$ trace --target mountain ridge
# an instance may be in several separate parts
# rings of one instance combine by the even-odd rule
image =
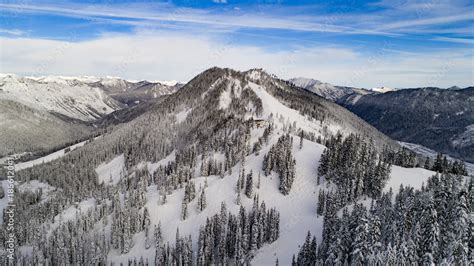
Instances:
[[[305,78],[299,77],[301,78],[293,78],[288,81],[299,87],[301,87],[326,99],[330,100],[334,102],[338,101],[340,99],[349,95],[362,95],[374,93],[380,93],[377,91],[360,88],[351,87],[343,86],[337,86],[311,78]]]
[[[431,87],[424,88],[410,88],[382,94],[361,96],[356,98],[350,96],[341,99],[337,102],[347,108],[396,140],[419,144],[454,157],[473,162],[474,146],[474,133],[471,129],[474,122],[474,87],[469,87],[462,89],[442,89]]]
[[[0,107],[2,114],[3,123],[0,123],[0,131],[3,135],[0,156],[12,153],[44,153],[51,149],[84,139],[98,130],[97,126],[104,127],[107,121],[114,124],[121,123],[119,119],[113,118],[142,112],[149,104],[144,103],[156,101],[159,97],[173,93],[182,85],[178,84],[171,86],[143,81],[139,82],[133,82],[111,77],[100,78],[94,77],[67,77],[57,76],[35,77],[24,77],[13,74],[0,74]],[[129,111],[124,111],[135,106],[141,106]]]
[[[324,155],[330,149],[332,141],[349,143],[334,152],[340,152],[345,165],[350,166],[351,145],[359,145],[361,153],[366,153],[358,161],[388,169],[391,164],[381,163],[381,156],[376,154],[373,145],[398,148],[389,138],[341,106],[258,69],[242,72],[229,69],[213,68],[200,73],[182,88],[159,103],[152,104],[146,111],[129,121],[109,128],[98,138],[83,143],[55,160],[25,168],[17,172],[17,179],[21,187],[44,188],[44,194],[38,196],[38,201],[28,205],[23,202],[28,197],[18,197],[19,205],[26,207],[17,210],[21,228],[44,228],[46,232],[35,239],[27,229],[19,240],[19,246],[34,246],[31,254],[24,254],[26,262],[37,258],[59,263],[75,254],[77,249],[62,248],[63,256],[52,256],[47,251],[56,249],[66,233],[81,248],[85,245],[94,247],[93,255],[82,258],[88,262],[93,259],[119,264],[140,259],[159,265],[162,260],[160,253],[180,252],[182,246],[197,261],[211,261],[212,255],[203,255],[206,228],[218,228],[206,224],[225,215],[220,221],[232,220],[236,217],[249,224],[248,229],[233,229],[234,223],[229,221],[230,235],[241,230],[246,239],[250,232],[264,232],[254,222],[257,213],[266,213],[262,226],[276,231],[268,241],[259,240],[255,247],[245,247],[241,257],[230,259],[270,266],[277,258],[285,265],[291,263],[291,256],[299,251],[298,243],[309,231],[318,238],[318,245],[324,241],[326,218],[316,213],[316,199],[322,194],[331,195],[338,185],[330,182],[329,176],[317,176]],[[419,189],[434,173],[424,169],[409,169],[392,165],[392,173],[378,172],[366,177],[366,186],[383,176],[388,177],[386,188],[379,187],[379,193],[384,192],[392,198],[392,191],[402,191],[401,184],[411,184]],[[370,206],[370,200],[361,197],[353,199],[361,206]],[[160,228],[158,239],[154,246],[152,228]],[[352,180],[351,175],[341,176],[341,181]],[[85,224],[90,230],[75,232]],[[343,193],[350,198],[352,191]]]

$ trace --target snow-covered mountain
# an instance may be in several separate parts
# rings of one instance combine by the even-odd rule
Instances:
[[[165,82],[133,81],[119,80],[121,81],[113,84],[108,82],[101,81],[94,83],[92,83],[91,86],[99,87],[106,92],[109,96],[118,101],[128,106],[134,106],[140,103],[151,101],[161,96],[171,94],[177,91],[183,85],[176,82]]]
[[[38,94],[44,95],[45,98],[54,98],[56,102],[61,102],[64,98],[68,97],[77,99],[72,109],[79,108],[100,109],[98,113],[92,110],[91,116],[74,118],[90,120],[95,119],[121,107],[120,103],[134,105],[136,105],[135,101],[145,101],[173,93],[183,85],[176,81],[140,81],[128,80],[117,77],[71,76],[51,76],[29,77],[22,77],[12,74],[0,74],[0,82],[14,88],[18,93],[20,84],[22,84],[30,88],[22,91],[30,93],[29,90],[33,90],[36,94],[31,96],[37,98],[39,103],[45,102],[44,98],[38,98]],[[59,104],[49,102],[46,106],[55,111],[54,107]],[[64,113],[64,109],[71,109],[65,106],[59,109]],[[109,97],[119,102],[112,101],[108,97]],[[81,107],[81,105],[86,105],[86,107]],[[65,115],[69,116],[66,111]],[[46,96],[44,91],[46,88]]]
[[[0,158],[10,153],[37,152],[47,151],[53,148],[84,138],[94,131],[94,128],[84,121],[74,119],[61,115],[42,110],[35,109],[23,104],[14,101],[6,100],[0,100]]]
[[[363,95],[373,93],[372,91],[368,90],[350,87],[338,86],[333,85],[329,83],[325,83],[318,80],[308,78],[304,78],[300,77],[301,78],[295,78],[288,80],[296,86],[303,88],[320,96],[326,99],[330,100],[334,102],[338,101],[340,99],[349,95]]]
[[[384,93],[388,92],[395,91],[395,89],[383,86],[382,87],[378,87],[372,88],[370,90],[375,92]]]
[[[0,76],[0,100],[8,100],[17,102],[33,109],[57,113],[74,119],[78,119],[84,121],[91,121],[120,108],[120,104],[111,98],[103,91],[97,87],[92,87],[82,81],[74,79],[64,79],[49,77],[33,79],[9,74]]]
[[[0,128],[2,135],[0,149],[0,156],[13,152],[36,152],[49,149],[82,139],[92,133],[96,129],[91,125],[98,122],[103,126],[107,116],[118,110],[125,110],[149,101],[154,101],[161,96],[173,93],[182,85],[178,83],[172,86],[154,82],[140,81],[130,81],[114,77],[105,77],[101,78],[89,76],[79,77],[52,76],[36,77],[23,77],[13,74],[0,74],[0,106],[2,121]],[[140,111],[146,110],[146,105],[140,107]],[[138,112],[135,108],[133,112]]]
[[[340,132],[346,136],[353,133],[369,137],[381,145],[396,146],[394,142],[354,115],[337,105],[306,91],[295,87],[260,70],[241,72],[228,69],[213,68],[197,76],[180,90],[135,119],[119,126],[113,131],[92,142],[76,148],[59,159],[22,170],[18,174],[19,183],[28,175],[28,180],[37,179],[50,189],[32,209],[24,210],[18,216],[44,208],[49,208],[47,202],[54,200],[59,203],[58,213],[43,211],[50,217],[45,220],[41,218],[19,219],[25,225],[35,222],[34,228],[43,227],[49,232],[39,237],[55,237],[62,234],[62,224],[67,221],[79,221],[81,214],[73,215],[80,209],[83,214],[97,210],[114,201],[114,208],[119,208],[115,200],[109,201],[103,191],[111,187],[119,202],[123,201],[123,214],[136,211],[141,217],[146,206],[150,224],[147,237],[151,237],[153,226],[161,224],[163,242],[175,243],[177,227],[181,236],[192,234],[193,251],[197,252],[198,230],[206,221],[207,217],[219,212],[222,201],[233,215],[239,213],[240,206],[235,203],[238,195],[234,187],[241,173],[253,173],[254,183],[250,197],[241,194],[241,206],[250,211],[253,204],[253,197],[258,195],[260,203],[265,201],[269,209],[274,207],[279,211],[280,229],[279,239],[245,255],[246,259],[260,265],[272,264],[277,257],[284,264],[288,264],[298,247],[297,242],[304,237],[308,230],[319,237],[323,220],[314,213],[316,195],[323,185],[318,186],[315,179],[318,162],[325,147],[316,143]],[[274,170],[267,177],[262,169],[264,158],[286,133],[295,139],[288,148],[295,157],[297,175],[289,195],[281,194],[279,186],[281,176]],[[145,231],[129,224],[131,234],[125,246],[115,243],[102,251],[109,262],[127,262],[129,258],[142,257],[154,262],[155,250],[147,247]],[[90,214],[90,232],[110,239],[110,234],[116,234],[119,217],[105,210],[101,215]],[[206,207],[198,212],[198,197],[187,203],[187,218],[180,218],[185,183],[193,181],[196,191],[201,186],[206,196]],[[34,252],[43,252],[38,243],[31,240],[21,239],[19,245],[36,247]],[[301,150],[297,139],[299,134],[303,134],[305,139]],[[75,200],[58,200],[67,195],[76,195]],[[166,193],[166,203],[161,202]],[[55,257],[55,262],[61,258]]]
[[[458,224],[454,228],[467,228],[462,199],[466,197],[461,177],[429,180],[435,173],[425,169],[400,167],[392,164],[411,156],[400,152],[400,146],[343,107],[258,69],[240,72],[229,69],[213,68],[201,73],[175,93],[151,105],[140,115],[105,132],[99,137],[37,160],[17,165],[17,185],[27,196],[16,197],[16,214],[21,257],[24,264],[110,264],[189,265],[274,265],[277,261],[282,265],[291,265],[293,256],[303,266],[308,259],[312,263],[374,263],[403,264],[408,260],[419,262],[438,257],[438,247],[435,251],[424,245],[438,229],[430,230],[437,213],[451,215],[449,221],[440,220],[440,227],[450,223]],[[453,250],[456,243],[467,244],[466,232],[446,227],[439,236],[448,235],[461,241],[440,242],[440,250]],[[448,204],[436,204],[439,195],[449,197]],[[434,189],[452,189],[451,193],[431,194]],[[463,263],[463,256],[440,254]],[[0,208],[7,208],[5,198],[0,200]],[[444,209],[461,210],[454,215]],[[433,187],[446,181],[452,184]],[[8,182],[2,180],[2,187],[7,188]],[[407,224],[403,217],[412,217]],[[424,256],[417,256],[420,249]]]

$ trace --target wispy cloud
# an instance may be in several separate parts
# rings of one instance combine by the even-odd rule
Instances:
[[[21,36],[26,34],[26,32],[18,29],[4,29],[0,28],[0,34],[5,34],[17,36]]]
[[[151,26],[157,26],[159,22],[169,22],[199,24],[209,27],[247,28],[260,29],[273,29],[299,31],[314,32],[323,32],[353,34],[376,35],[395,35],[393,34],[372,29],[359,28],[346,25],[338,25],[325,22],[333,20],[331,16],[315,18],[315,21],[323,21],[318,23],[305,20],[301,20],[296,17],[276,17],[267,15],[263,12],[256,14],[249,12],[245,14],[223,13],[216,14],[204,11],[185,8],[172,9],[167,5],[159,5],[151,12],[145,10],[139,6],[128,6],[124,8],[112,6],[72,6],[36,5],[0,4],[0,9],[13,10],[16,12],[36,12],[56,14],[66,16],[81,17],[91,19],[109,18],[111,23],[135,25],[139,24]]]
[[[404,29],[421,26],[427,26],[445,24],[456,22],[474,20],[474,12],[468,12],[466,13],[449,16],[445,16],[432,18],[422,19],[408,20],[404,20],[386,24],[382,26],[377,28],[377,30],[384,31],[382,30]]]
[[[436,37],[432,39],[438,41],[450,42],[457,43],[470,44],[474,44],[474,39],[459,38],[443,37]]]
[[[107,19],[108,23],[152,27],[163,26],[163,22],[193,25],[200,25],[212,29],[226,28],[231,29],[241,28],[286,30],[308,32],[324,32],[342,34],[397,36],[401,33],[411,33],[421,29],[428,30],[432,27],[461,22],[472,21],[474,17],[472,9],[462,9],[456,6],[452,7],[445,3],[432,2],[422,3],[398,3],[401,1],[384,1],[375,5],[382,6],[387,9],[365,13],[348,13],[343,10],[334,12],[325,12],[319,9],[312,10],[310,14],[306,13],[299,7],[294,9],[298,12],[297,16],[291,14],[293,7],[285,7],[285,15],[274,16],[271,11],[261,7],[244,11],[233,9],[227,9],[217,12],[213,9],[209,10],[177,7],[167,3],[117,4],[91,5],[67,4],[46,4],[38,5],[26,3],[16,4],[0,4],[0,9],[9,10],[17,13],[21,12],[44,13],[96,20]],[[221,4],[226,0],[219,0]]]

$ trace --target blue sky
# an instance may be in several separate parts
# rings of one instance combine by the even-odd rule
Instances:
[[[474,85],[474,23],[474,2],[434,0],[426,1],[398,0],[366,1],[235,1],[227,0],[205,1],[115,1],[111,0],[93,1],[20,1],[0,1],[0,71],[28,75],[74,75],[119,76],[130,79],[171,80],[187,81],[204,69],[215,65],[243,70],[255,67],[261,67],[283,78],[299,76],[311,77],[336,84],[363,87],[389,86],[396,87],[438,86],[442,87]]]

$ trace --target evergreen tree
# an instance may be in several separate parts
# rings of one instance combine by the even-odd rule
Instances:
[[[197,207],[197,211],[200,212],[201,212],[206,208],[207,204],[206,200],[205,189],[202,189],[201,192],[200,196],[198,198]]]
[[[184,199],[182,202],[181,211],[181,220],[186,220],[188,216],[187,203]]]
[[[247,176],[246,183],[245,193],[248,198],[251,198],[253,193],[253,173],[251,170],[250,172]]]

